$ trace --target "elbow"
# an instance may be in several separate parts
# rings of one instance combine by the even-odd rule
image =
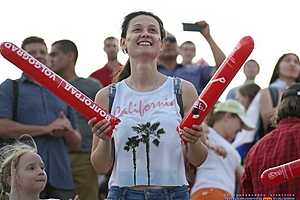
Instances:
[[[200,152],[199,155],[195,157],[196,156],[192,157],[195,158],[190,160],[191,164],[195,166],[195,167],[199,167],[200,166],[204,163],[207,158],[208,154],[208,150],[206,146],[205,145],[201,145],[203,146],[201,150],[201,154]]]

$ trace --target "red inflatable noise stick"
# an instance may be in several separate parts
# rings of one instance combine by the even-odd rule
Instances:
[[[254,47],[254,41],[250,36],[246,36],[240,40],[235,48],[231,54],[227,57],[203,90],[191,109],[181,122],[179,126],[179,134],[184,127],[191,128],[193,124],[197,125],[201,124],[204,120],[206,116],[211,109],[217,101],[223,92],[242,66],[251,53]]]
[[[267,169],[261,175],[261,182],[265,185],[277,185],[282,183],[287,182],[295,178],[300,177],[300,159],[293,161],[282,165]]]
[[[65,102],[71,106],[79,112],[88,119],[96,117],[97,121],[104,119],[109,120],[113,128],[121,121],[119,119],[109,114],[102,108],[96,104],[92,100],[77,89],[55,73],[46,66],[37,60],[25,51],[12,43],[8,42],[3,42],[0,46],[0,52],[4,58],[5,58],[15,65],[36,81],[59,97]],[[109,134],[110,137],[112,135],[112,131]]]

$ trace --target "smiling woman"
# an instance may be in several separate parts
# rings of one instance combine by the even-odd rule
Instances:
[[[152,200],[157,199],[178,199],[185,200],[189,199],[184,164],[184,158],[188,159],[193,165],[198,166],[206,159],[207,149],[201,141],[205,134],[201,127],[196,125],[190,129],[184,129],[181,137],[187,142],[186,146],[182,146],[180,136],[175,129],[181,120],[180,110],[174,92],[175,88],[174,79],[158,72],[157,63],[165,33],[162,21],[153,13],[142,11],[129,13],[124,19],[122,26],[121,43],[122,50],[128,54],[129,58],[115,85],[115,97],[110,111],[121,121],[114,131],[113,140],[105,134],[113,129],[106,119],[95,123],[94,119],[89,122],[93,125],[93,143],[91,157],[92,164],[98,173],[106,173],[113,167],[109,183],[109,193],[107,199],[113,200],[122,199]],[[183,107],[186,113],[198,96],[195,87],[189,82],[181,80]],[[110,85],[100,90],[95,99],[96,103],[108,110],[108,104]]]

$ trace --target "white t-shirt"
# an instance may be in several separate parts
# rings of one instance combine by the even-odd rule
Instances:
[[[255,134],[259,124],[260,110],[264,108],[260,108],[260,104],[261,92],[258,92],[257,94],[250,104],[248,109],[246,113],[246,116],[251,120],[252,124],[255,124],[257,126],[256,129],[250,131],[244,130],[243,130],[236,135],[235,139],[232,144],[236,148],[246,143],[250,143],[254,141],[255,137]],[[288,87],[287,86],[286,82],[283,81],[279,79],[278,79],[272,83],[269,87],[274,87],[281,91]]]
[[[109,187],[114,186],[123,186],[146,185],[171,186],[178,186],[187,185],[185,173],[183,151],[180,138],[176,128],[181,120],[179,109],[174,92],[173,78],[168,77],[166,81],[158,88],[152,91],[146,92],[139,92],[132,89],[123,81],[116,84],[116,92],[112,108],[112,114],[120,119],[121,121],[116,128],[113,134],[115,145],[115,159],[112,173],[109,183]],[[156,121],[160,123],[150,135],[149,147],[145,138],[146,133],[139,133],[138,127],[146,126],[150,127],[155,126]]]
[[[220,145],[226,149],[227,153],[226,159],[218,155],[213,151],[209,149],[207,158],[201,166],[197,168],[196,179],[191,191],[193,193],[200,189],[205,188],[218,188],[228,192],[233,196],[234,195],[236,179],[236,168],[240,165],[241,161],[240,155],[238,153],[231,144],[213,129],[209,127],[209,135],[208,133],[209,140],[213,143]]]
[[[252,124],[258,125],[260,109],[259,102],[261,95],[259,91],[257,94],[250,104],[248,110],[247,108],[246,115],[248,119],[249,119]],[[232,144],[235,148],[236,148],[246,143],[250,143],[254,141],[255,135],[257,128],[257,127],[253,130],[246,130],[242,129],[239,133],[238,132]]]

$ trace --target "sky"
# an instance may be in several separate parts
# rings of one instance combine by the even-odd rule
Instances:
[[[187,40],[191,40],[196,44],[197,52],[197,59],[201,57],[207,60],[209,64],[214,65],[214,59],[207,43],[200,33],[194,32],[183,32],[181,22],[194,22],[202,20],[206,20],[210,27],[211,34],[226,55],[229,55],[241,38],[248,35],[254,39],[255,47],[249,59],[255,59],[260,65],[261,69],[256,81],[261,87],[267,87],[269,81],[276,62],[283,53],[292,52],[300,55],[300,23],[299,0],[275,0],[271,1],[257,0],[246,1],[242,0],[187,0],[183,1],[165,0],[151,0],[147,1],[139,0],[108,0],[86,0],[82,1],[60,0],[28,0],[24,1],[12,0],[2,0],[0,15],[1,20],[0,37],[0,42],[10,41],[19,46],[24,38],[35,35],[45,39],[49,50],[52,43],[57,40],[64,39],[69,39],[75,42],[79,51],[76,71],[79,76],[86,77],[106,63],[106,55],[103,51],[103,40],[109,36],[121,37],[121,24],[124,16],[133,11],[143,10],[152,12],[160,17],[164,23],[165,29],[175,35],[179,44]],[[9,78],[14,79],[22,75],[20,70],[0,56],[0,83]],[[221,101],[229,89],[243,83],[245,79],[241,69],[221,97]],[[119,60],[123,63],[127,61],[127,56],[120,51]]]

